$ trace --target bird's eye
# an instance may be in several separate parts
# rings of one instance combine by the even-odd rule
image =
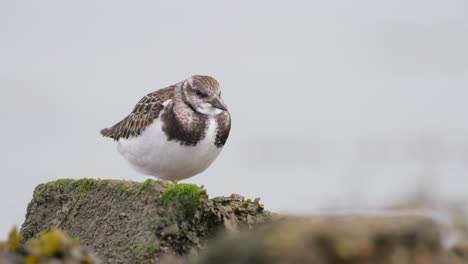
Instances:
[[[198,90],[195,90],[196,95],[198,96],[202,96],[203,94],[200,90],[196,89]]]

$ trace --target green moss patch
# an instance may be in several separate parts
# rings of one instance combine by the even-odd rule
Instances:
[[[206,192],[195,184],[174,184],[166,188],[163,192],[162,198],[162,202],[164,206],[171,206],[175,207],[178,211],[180,216],[192,217],[200,205],[202,199],[202,195],[206,195]]]
[[[74,186],[76,186],[76,189],[79,191],[81,195],[83,195],[87,193],[97,186],[97,185],[100,181],[101,180],[97,180],[88,178],[82,178],[84,179],[80,179],[73,182]]]
[[[149,179],[147,179],[144,183],[143,182],[138,190],[137,195],[139,195],[144,192],[147,188],[153,184],[153,180]]]
[[[84,178],[82,179],[75,180],[73,179],[61,179],[43,184],[39,185],[36,189],[34,193],[34,197],[41,201],[45,199],[46,194],[49,194],[53,192],[66,193],[76,193],[81,200],[86,194],[97,187],[101,180],[97,179]]]

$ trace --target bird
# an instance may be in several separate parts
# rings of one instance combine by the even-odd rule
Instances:
[[[102,136],[113,139],[117,144],[117,150],[129,163],[135,170],[143,174],[174,182],[186,179],[199,174],[207,169],[219,155],[228,139],[231,127],[231,117],[227,107],[221,96],[220,84],[215,78],[205,75],[194,75],[182,81],[148,94],[137,103],[129,115],[111,127],[100,130]]]

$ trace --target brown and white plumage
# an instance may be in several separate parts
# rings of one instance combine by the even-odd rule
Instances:
[[[125,138],[126,139],[132,136],[138,136],[154,119],[158,118],[159,114],[164,107],[163,104],[166,100],[170,99],[174,93],[174,85],[169,87],[153,92],[143,97],[136,105],[131,113],[121,121],[110,128],[101,129],[101,134],[105,137],[110,137],[117,141],[121,138]]]
[[[140,100],[129,115],[113,126],[102,130],[101,135],[112,138],[117,142],[119,151],[130,163],[134,168],[142,173],[169,180],[179,180],[193,176],[205,170],[216,158],[226,142],[229,135],[231,123],[229,113],[220,96],[219,84],[213,77],[196,75],[176,84],[149,94]]]

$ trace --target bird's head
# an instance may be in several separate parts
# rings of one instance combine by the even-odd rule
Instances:
[[[185,103],[186,103],[197,112],[203,114],[210,116],[215,116],[223,112],[228,110],[226,106],[221,98],[221,93],[220,89],[219,84],[213,77],[208,76],[194,75],[184,81],[182,85],[182,91],[184,98]]]

